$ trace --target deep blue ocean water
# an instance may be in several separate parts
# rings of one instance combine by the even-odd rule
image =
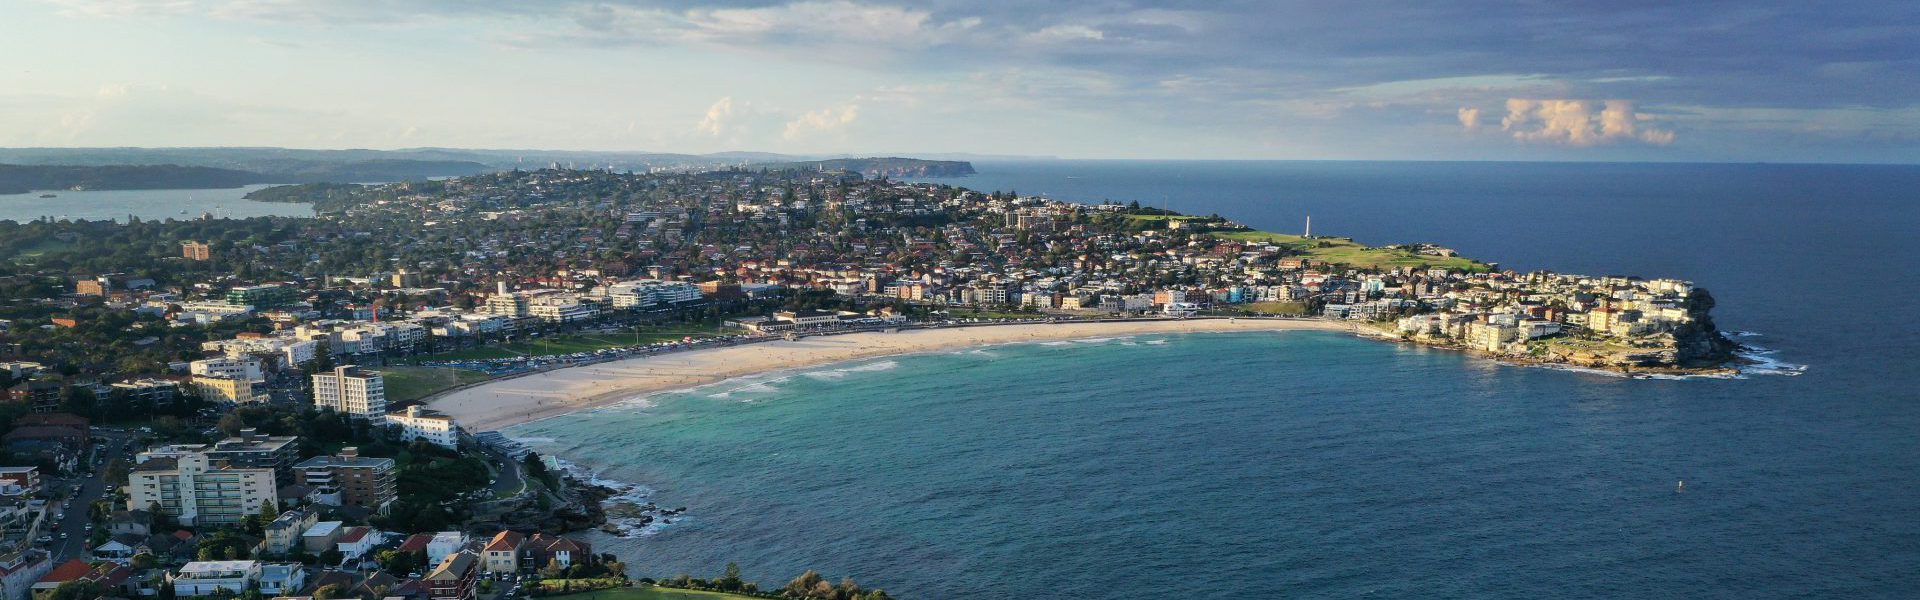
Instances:
[[[1914,597],[1920,594],[1920,406],[1915,233],[1920,231],[1920,168],[1848,166],[1445,163],[1289,163],[1056,161],[976,164],[982,174],[949,183],[1082,200],[1135,200],[1291,232],[1309,209],[1317,232],[1372,243],[1431,241],[1513,267],[1690,278],[1715,292],[1721,328],[1759,334],[1741,339],[1806,372],[1725,380],[1634,380],[1493,363],[1456,354],[1312,332],[1154,336],[897,357],[735,381],[518,427],[509,432],[614,480],[644,485],[659,504],[689,508],[678,521],[635,538],[594,537],[644,576],[711,575],[737,560],[750,578],[775,585],[809,567],[916,598],[1089,598],[1446,597],[1663,598]]]

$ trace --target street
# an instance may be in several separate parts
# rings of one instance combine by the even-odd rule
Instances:
[[[42,535],[52,537],[51,543],[46,545],[56,561],[85,556],[90,550],[87,543],[90,532],[89,506],[106,495],[105,466],[113,460],[122,458],[131,466],[134,450],[132,442],[139,434],[128,431],[95,429],[91,435],[104,441],[94,444],[92,462],[81,467],[82,473],[69,477],[48,480],[46,484],[49,490],[59,495],[63,499],[49,504],[50,518],[58,518],[57,523],[43,529]],[[78,494],[71,493],[75,485],[81,486]]]

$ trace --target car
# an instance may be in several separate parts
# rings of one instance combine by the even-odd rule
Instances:
[[[50,535],[41,535],[36,541],[40,543],[51,543],[54,538]]]
[[[58,534],[58,538],[62,540],[64,540],[68,538],[68,534],[64,532],[62,532]]]

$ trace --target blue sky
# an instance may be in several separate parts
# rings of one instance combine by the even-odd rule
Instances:
[[[133,146],[444,147],[820,153],[963,152],[1097,158],[1469,159],[1912,162],[1920,155],[1920,2],[1863,0],[1843,2],[1234,2],[853,1],[433,0],[4,0],[0,10],[0,146]]]

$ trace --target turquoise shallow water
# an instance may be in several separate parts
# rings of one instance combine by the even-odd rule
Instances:
[[[1292,232],[1309,209],[1317,230],[1375,244],[1427,240],[1525,268],[1688,278],[1714,291],[1720,327],[1761,333],[1740,340],[1778,350],[1771,358],[1809,366],[1803,375],[1728,380],[1640,381],[1530,368],[1322,333],[1188,335],[893,358],[649,399],[650,404],[555,419],[510,430],[612,479],[650,486],[661,505],[689,507],[686,518],[647,537],[598,541],[629,558],[640,575],[713,574],[737,560],[753,579],[776,584],[809,567],[923,598],[1413,597],[1674,598],[1920,597],[1920,336],[1911,240],[1920,223],[1920,166],[1060,161],[977,165],[982,175],[949,183],[1091,201],[1136,199],[1193,213],[1217,212],[1261,228]]]
[[[742,380],[516,428],[511,432],[616,480],[645,483],[662,506],[688,506],[688,516],[645,537],[596,540],[649,575],[710,574],[730,560],[768,583],[814,568],[925,598],[1163,598],[1159,587],[1177,582],[1199,597],[1266,597],[1268,591],[1311,596],[1669,597],[1674,594],[1889,592],[1902,589],[1916,556],[1912,471],[1857,472],[1851,462],[1914,466],[1913,441],[1866,428],[1811,404],[1766,393],[1789,378],[1699,381],[1642,381],[1492,363],[1455,354],[1313,331],[1135,337],[897,357]]]

